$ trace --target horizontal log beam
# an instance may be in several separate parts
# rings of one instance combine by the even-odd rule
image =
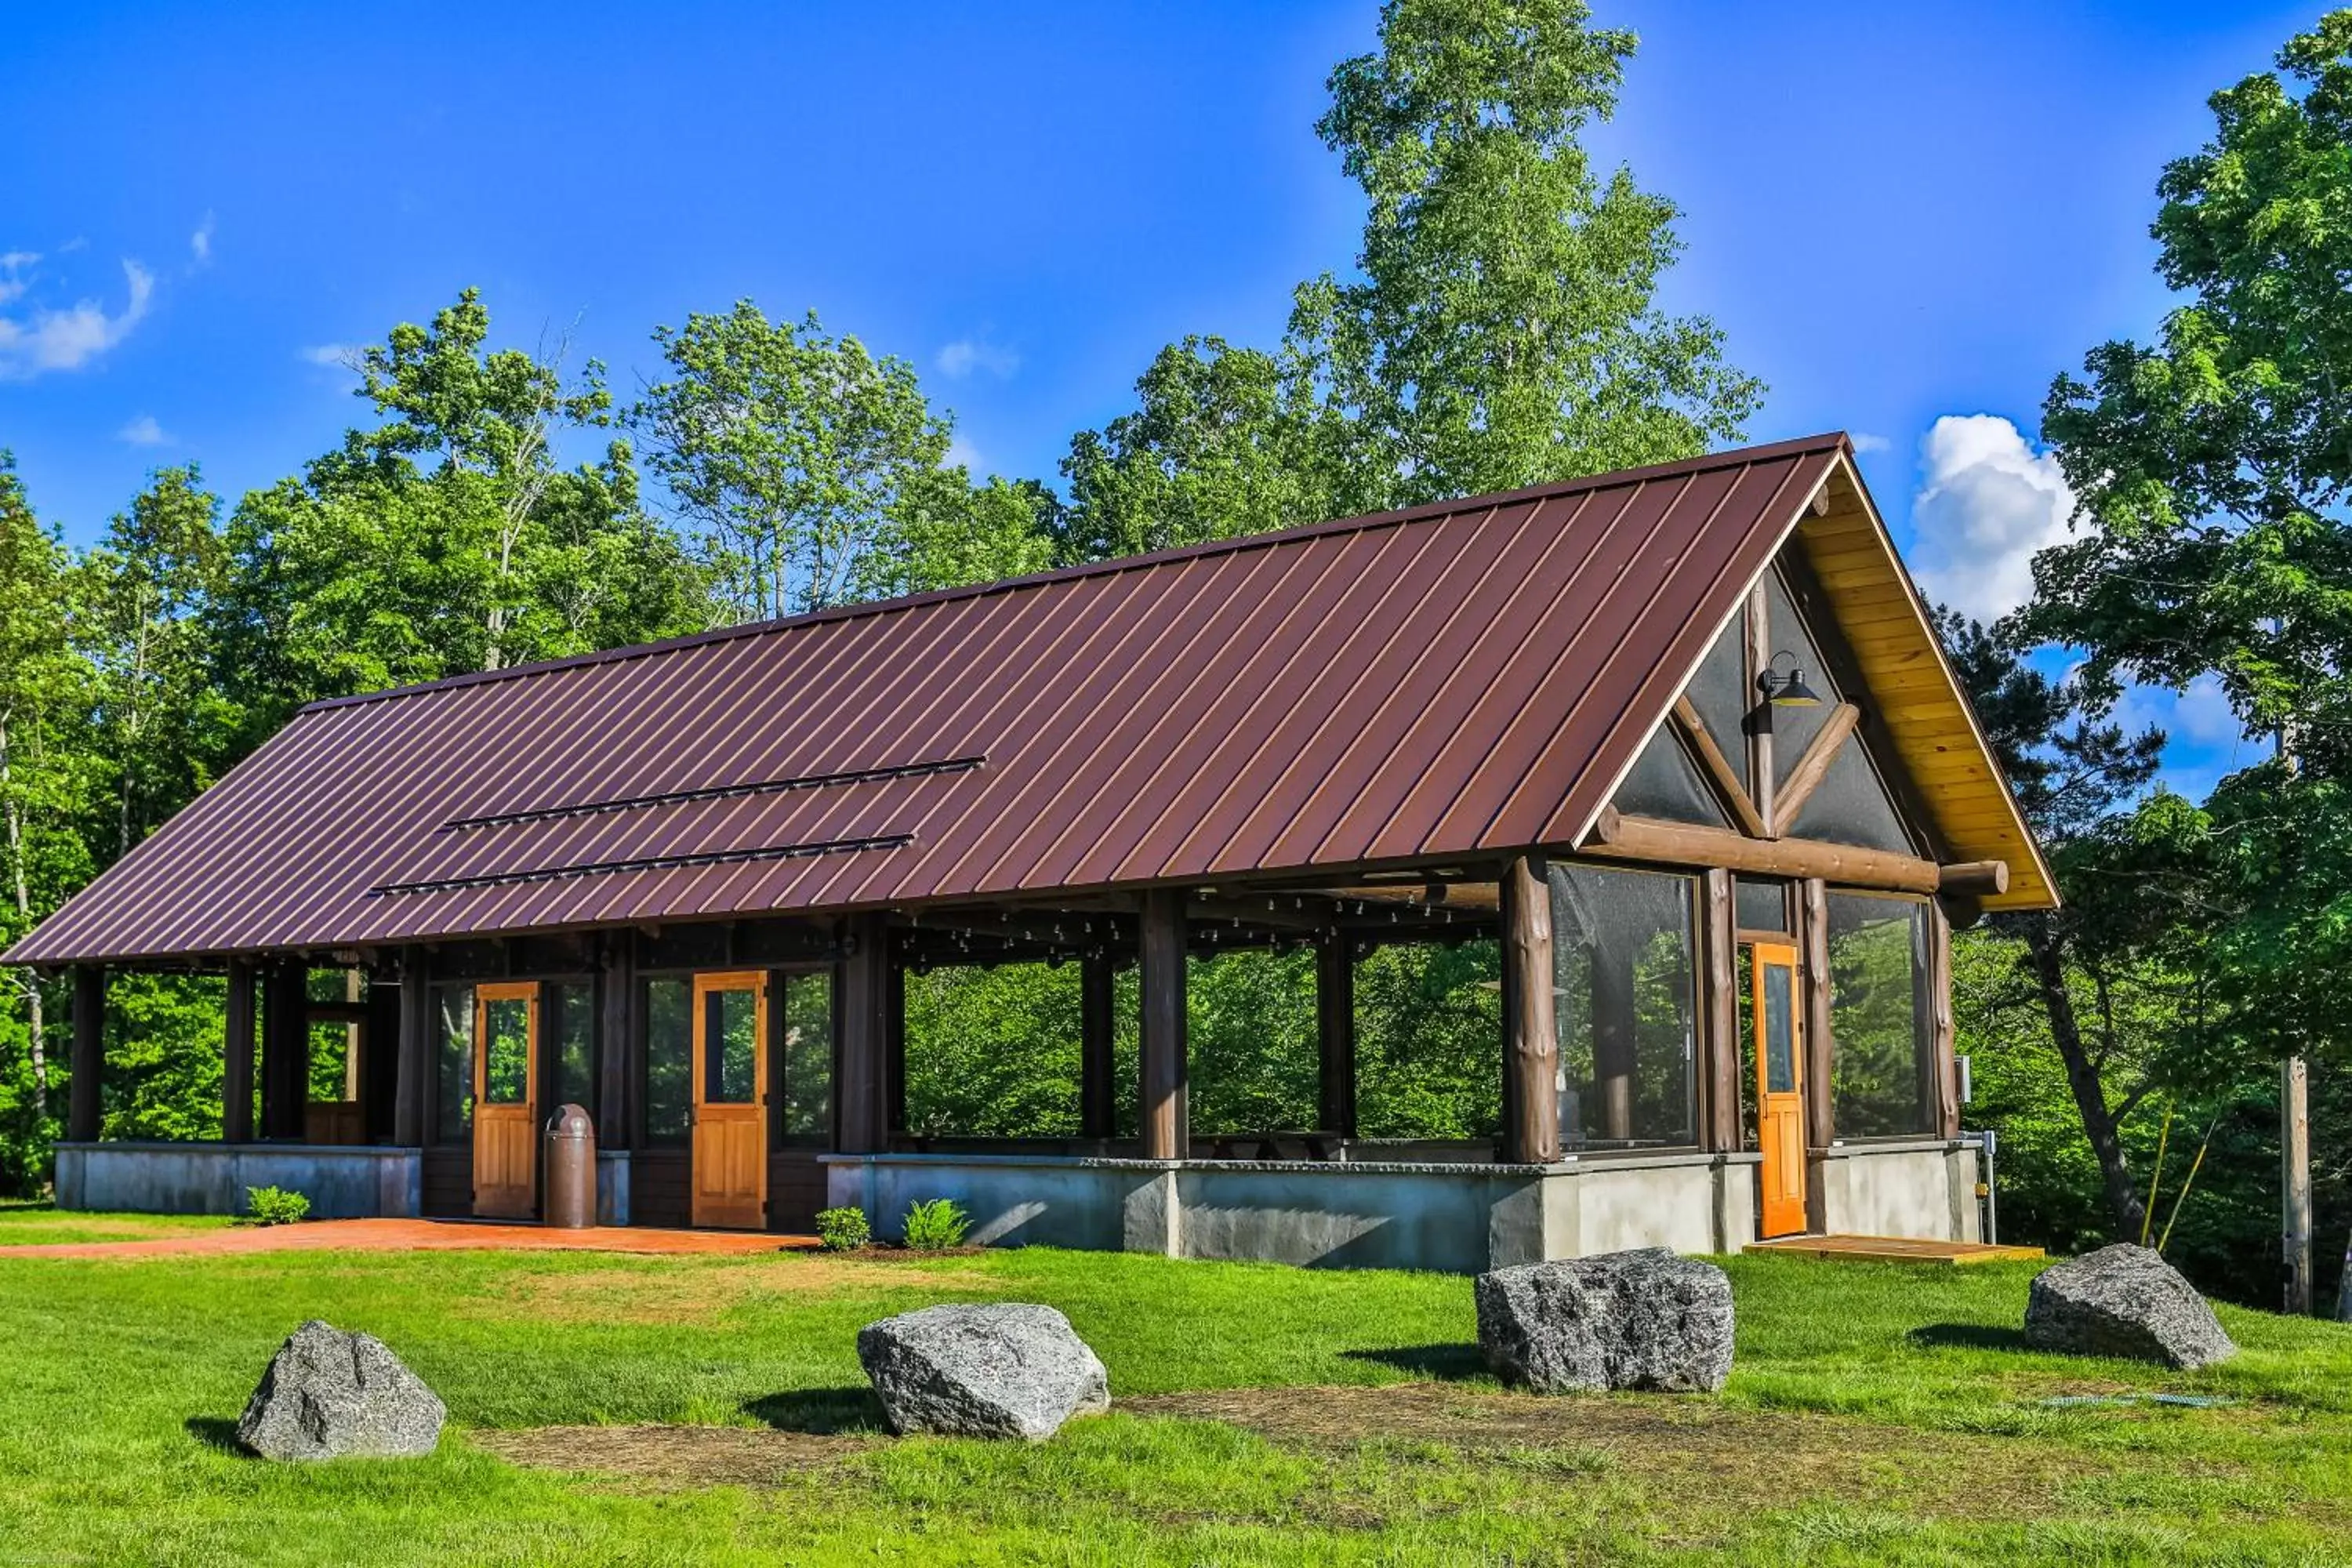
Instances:
[[[2010,869],[2006,860],[1990,859],[1945,864],[1940,869],[1939,891],[1948,894],[1990,897],[2006,894],[2010,885]]]
[[[1755,840],[1730,830],[1627,816],[1605,807],[1580,852],[1611,858],[1726,868],[1737,872],[1796,879],[1813,878],[1838,884],[1931,895],[1939,889],[1942,869],[1936,862],[1891,852],[1805,839]]]

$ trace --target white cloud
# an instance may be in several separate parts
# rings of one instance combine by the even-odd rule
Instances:
[[[11,251],[0,255],[0,304],[5,304],[23,294],[30,285],[29,269],[41,259],[39,254],[26,251]]]
[[[1020,359],[1016,353],[988,341],[983,335],[952,342],[941,349],[937,357],[937,369],[951,379],[962,379],[978,370],[1001,379],[1013,375],[1019,366]]]
[[[2031,561],[2038,551],[2064,538],[2075,502],[2053,456],[2036,452],[2012,422],[1994,415],[1940,416],[1921,442],[1923,481],[1913,508],[1916,571],[1928,596],[1987,622],[2023,605],[2032,593]]]
[[[944,464],[949,467],[961,466],[975,473],[982,471],[984,464],[982,454],[960,434],[952,437],[944,457]]]
[[[215,229],[215,215],[208,210],[190,238],[190,248],[196,266],[207,265],[211,258],[213,238]]]
[[[1889,437],[1877,434],[1866,432],[1851,432],[1849,437],[1856,454],[1864,454],[1890,450],[1893,444]]]
[[[163,429],[157,420],[151,415],[142,414],[133,418],[117,432],[117,439],[134,446],[152,447],[172,444],[174,438]]]
[[[351,345],[331,343],[304,346],[297,351],[298,357],[306,363],[329,368],[351,368],[361,351]]]
[[[45,372],[76,370],[123,341],[145,315],[153,291],[153,277],[134,259],[122,262],[128,290],[123,310],[110,316],[98,300],[84,300],[64,310],[38,309],[25,318],[0,316],[0,379],[29,379]]]

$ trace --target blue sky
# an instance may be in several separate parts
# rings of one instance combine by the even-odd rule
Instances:
[[[1353,190],[1311,133],[1331,64],[1374,43],[1370,0],[1249,5],[738,6],[47,6],[0,1],[0,430],[41,511],[86,542],[158,464],[194,458],[229,497],[292,471],[364,413],[331,354],[480,286],[503,341],[572,336],[626,390],[653,367],[648,329],[750,295],[774,315],[817,308],[829,325],[916,363],[978,468],[1050,478],[1071,432],[1120,413],[1152,352],[1190,331],[1271,343],[1297,279],[1349,263],[1360,218]],[[1715,315],[1735,361],[1770,384],[1758,439],[1840,426],[1858,434],[1867,477],[1931,590],[1990,611],[2015,596],[2026,554],[2063,521],[2063,498],[2031,437],[2049,380],[2104,337],[2147,333],[2165,307],[2146,233],[2158,167],[2207,135],[2206,94],[2256,68],[2315,11],[2267,5],[1715,5],[1601,0],[1597,19],[1641,33],[1620,117],[1594,144],[1685,209],[1669,305]],[[2239,748],[2210,694],[2138,700],[2175,728],[2174,778],[2200,791]]]

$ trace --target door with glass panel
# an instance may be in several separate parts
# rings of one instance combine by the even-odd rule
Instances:
[[[478,1216],[530,1218],[537,1211],[538,1081],[535,1044],[539,1037],[540,986],[534,982],[478,984],[475,989],[474,1109],[474,1212]]]
[[[1794,946],[1759,942],[1750,949],[1752,1026],[1755,1044],[1757,1143],[1761,1155],[1760,1233],[1767,1237],[1800,1233],[1805,1229],[1806,1170],[1803,1101],[1803,1062],[1797,1001],[1797,954]]]
[[[761,972],[698,974],[693,982],[692,1118],[692,1223],[698,1226],[757,1229],[764,1227],[767,1188],[767,1074],[765,974]]]

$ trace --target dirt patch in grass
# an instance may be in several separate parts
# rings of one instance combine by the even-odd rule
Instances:
[[[902,1289],[916,1284],[947,1292],[982,1292],[992,1286],[988,1277],[970,1269],[917,1273],[900,1266],[798,1255],[654,1268],[614,1267],[561,1272],[519,1271],[486,1285],[481,1295],[452,1305],[463,1316],[505,1320],[521,1313],[553,1321],[658,1323],[703,1317],[777,1296]]]
[[[552,1426],[509,1430],[478,1430],[469,1435],[474,1445],[514,1464],[533,1468],[615,1476],[664,1488],[732,1484],[756,1487],[772,1485],[787,1474],[823,1468],[874,1445],[878,1438],[845,1435],[687,1425]]]
[[[1544,1397],[1426,1383],[1374,1387],[1282,1388],[1188,1393],[1119,1401],[1129,1413],[1223,1421],[1284,1442],[1339,1449],[1370,1443],[1405,1455],[1417,1444],[1497,1458],[1558,1449],[1581,1465],[1590,1455],[1618,1475],[1723,1507],[1781,1508],[1806,1499],[1904,1506],[1919,1512],[1978,1518],[2038,1516],[2063,1510],[2067,1486],[2116,1472],[2117,1462],[2106,1456],[2026,1438],[1921,1432],[1822,1415],[1748,1410],[1698,1399],[1635,1395]]]

